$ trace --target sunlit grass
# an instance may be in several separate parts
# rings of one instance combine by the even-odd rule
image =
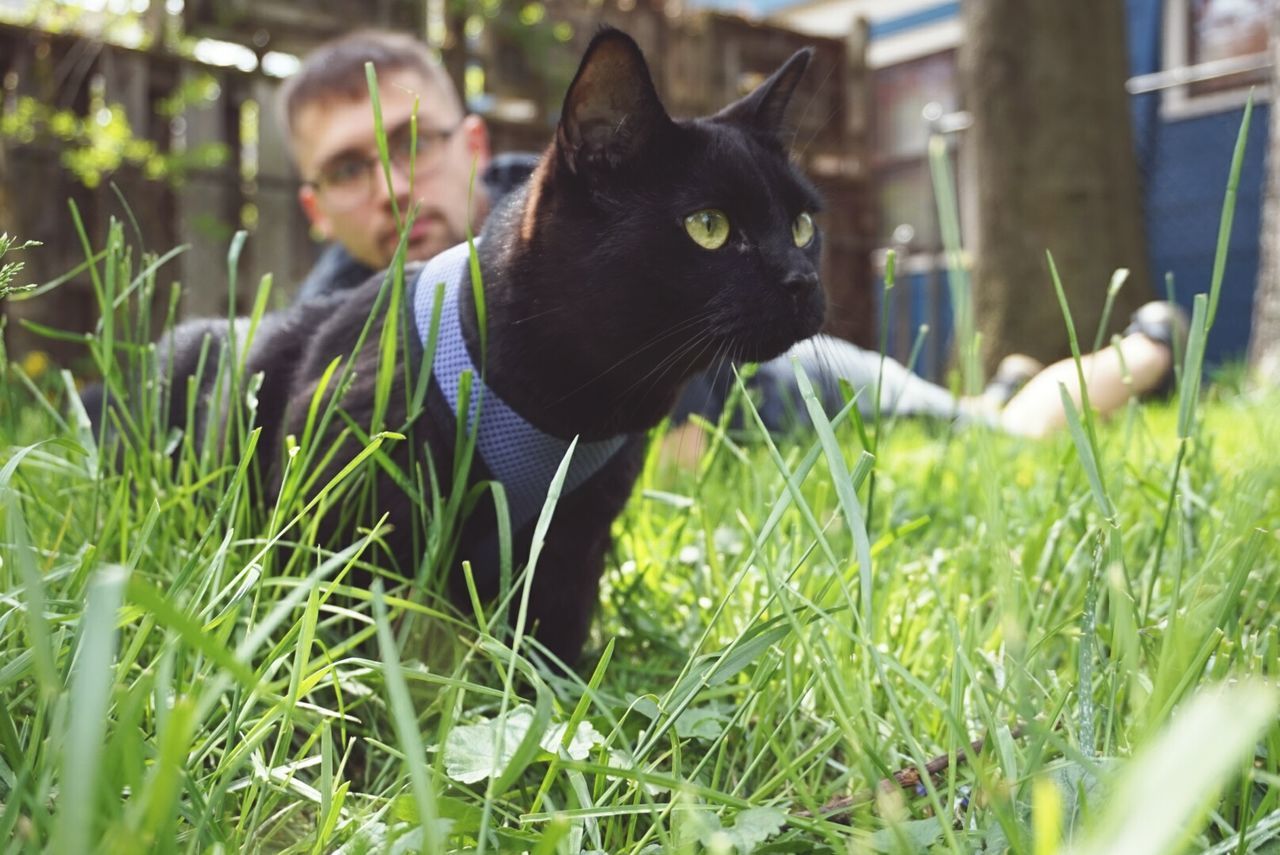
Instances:
[[[361,462],[322,479],[324,423],[345,424],[321,394],[290,454],[280,500],[263,508],[250,460],[278,451],[257,446],[255,380],[212,352],[205,367],[227,385],[231,416],[201,444],[162,425],[162,390],[144,382],[164,360],[150,344],[152,327],[173,315],[163,259],[137,258],[118,227],[102,247],[84,246],[104,321],[87,344],[108,385],[134,405],[109,417],[111,437],[93,434],[68,374],[0,357],[0,838],[8,851],[140,851],[835,852],[858,851],[1269,851],[1280,837],[1280,742],[1275,685],[1280,641],[1280,451],[1272,441],[1280,398],[1218,386],[1196,395],[1209,297],[1202,299],[1178,400],[1129,407],[1105,424],[1082,412],[1063,436],[1035,443],[969,428],[813,412],[817,429],[790,438],[720,430],[697,471],[668,471],[652,457],[616,530],[592,640],[576,672],[550,670],[528,627],[507,625],[529,577],[513,567],[500,602],[445,603],[439,585],[464,497],[440,495],[430,474],[399,472],[385,451],[403,440],[403,424],[344,425],[364,449]],[[423,514],[423,580],[409,583],[388,573],[367,477],[378,470],[403,479]],[[362,528],[333,552],[318,526],[330,511],[354,514]],[[384,371],[395,371],[395,329],[376,341]],[[384,285],[387,306],[404,300],[400,265]],[[326,378],[330,389],[350,382],[345,359]],[[351,583],[356,569],[379,577],[371,590]],[[271,283],[263,282],[253,318],[260,318]]]
[[[562,851],[844,851],[851,841],[892,852],[927,844],[962,851],[987,845],[1033,851],[1033,782],[1055,781],[1063,834],[1104,821],[1102,792],[1123,759],[1152,743],[1198,689],[1241,679],[1276,679],[1280,454],[1264,440],[1280,413],[1280,400],[1221,390],[1200,407],[1175,485],[1170,479],[1181,444],[1177,405],[1135,406],[1096,428],[1096,451],[1113,514],[1105,519],[1070,435],[1035,443],[947,425],[866,425],[876,438],[876,495],[862,548],[855,538],[872,463],[847,417],[817,434],[769,441],[757,429],[723,437],[696,473],[649,468],[620,521],[592,643],[576,678],[536,669],[532,639],[514,641],[495,603],[459,612],[428,591],[389,580],[382,601],[346,584],[348,569],[377,559],[376,530],[337,555],[319,548],[314,521],[327,496],[358,495],[359,467],[315,503],[260,509],[235,444],[204,454],[162,431],[145,405],[118,469],[98,451],[57,372],[33,380],[5,361],[0,422],[3,537],[0,547],[0,835],[11,849],[202,849],[381,850],[405,834],[411,848]],[[1197,778],[1195,759],[1217,752],[1230,727],[1161,754],[1187,777],[1143,784],[1180,792],[1209,811],[1186,817],[1190,847],[1262,845],[1280,830],[1274,693],[1250,688],[1262,738],[1224,747],[1227,771]],[[879,780],[986,737],[984,751],[902,791],[877,789]],[[118,232],[98,277],[155,301],[154,273],[139,280]],[[98,360],[121,386],[147,350],[118,339]],[[125,337],[147,328],[137,299],[120,301]]]

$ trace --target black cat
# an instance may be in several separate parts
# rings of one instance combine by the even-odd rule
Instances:
[[[556,135],[529,181],[492,214],[477,245],[488,330],[479,419],[478,451],[466,484],[451,484],[459,370],[481,365],[478,327],[464,245],[406,271],[410,335],[401,349],[385,425],[410,424],[410,440],[391,447],[390,457],[404,469],[424,445],[447,492],[494,477],[510,497],[516,561],[526,560],[538,510],[571,438],[580,438],[532,584],[529,616],[537,638],[565,661],[573,662],[585,641],[613,521],[629,498],[644,452],[646,431],[664,419],[688,379],[718,359],[756,361],[772,358],[819,329],[825,308],[818,277],[819,239],[811,215],[820,207],[817,193],[788,160],[783,115],[812,54],[801,50],[751,94],[711,117],[675,122],[664,112],[637,44],[618,30],[604,30],[593,39],[566,96]],[[297,306],[264,322],[247,357],[248,372],[263,372],[258,421],[267,492],[278,489],[284,437],[302,435],[318,380],[336,357],[352,355],[383,283],[379,276],[352,292]],[[420,560],[412,533],[421,516],[390,477],[378,478],[378,509],[390,515],[385,557],[411,577]],[[452,566],[470,558],[482,594],[498,590],[496,520],[490,503],[482,502],[463,527]],[[354,382],[339,401],[352,423],[367,427],[372,416],[382,316],[354,358]],[[194,370],[202,338],[226,339],[226,323],[198,322],[178,328],[169,342],[177,391]],[[446,285],[440,335],[424,409],[408,412],[438,284]],[[361,448],[348,438],[317,483],[323,484]],[[319,444],[335,442],[346,421],[335,418]],[[462,573],[450,571],[451,592],[463,597]],[[352,541],[354,531],[332,530],[334,546]],[[176,396],[170,417],[181,424],[184,410]]]

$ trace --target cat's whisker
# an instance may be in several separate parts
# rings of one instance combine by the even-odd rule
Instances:
[[[705,311],[695,316],[684,319],[673,325],[662,330],[644,342],[622,357],[603,371],[592,381],[614,370],[622,364],[665,340],[706,322],[711,317],[711,312]]]
[[[724,341],[716,345],[716,353],[708,363],[707,366],[718,365],[724,348]],[[705,345],[698,354],[698,362],[703,357],[703,353],[707,352]],[[710,394],[713,390],[709,388],[707,391],[707,401],[710,402]],[[704,403],[701,412],[707,412],[707,404]],[[707,344],[712,343],[712,338],[708,337]]]
[[[522,318],[515,319],[510,321],[510,325],[518,325],[562,311],[567,308],[564,304],[558,306],[554,306],[545,310],[531,314]]]
[[[822,79],[813,89],[802,110],[799,117],[796,122],[797,129],[803,126],[804,121],[813,105],[817,100],[836,69],[837,65],[834,62],[828,69],[827,73]],[[819,130],[825,127],[830,120],[830,116],[819,126]]]
[[[817,335],[812,340],[812,348],[820,374],[826,376],[810,377],[819,392],[819,399],[825,409],[829,405],[823,392],[829,385],[834,385],[838,390],[841,376],[837,371],[833,341],[828,335]],[[833,414],[828,412],[828,417]]]
[[[647,380],[651,380],[645,391],[652,391],[668,372],[677,366],[699,346],[703,348],[712,340],[710,334],[703,334],[692,339],[678,347],[637,380],[623,393],[623,397],[629,392],[635,389]]]
[[[837,348],[840,343],[834,338],[827,336],[822,339],[822,351],[827,364],[827,369],[837,383],[842,379],[849,381],[854,396],[858,398],[858,402],[855,406],[859,407],[862,412],[866,412],[865,407],[874,405],[875,397],[868,397],[880,394],[878,387],[878,379],[868,383],[856,384],[842,372],[840,367],[842,363]],[[875,366],[877,379],[881,375],[878,359]],[[839,401],[839,408],[844,406],[843,393]],[[829,416],[835,416],[833,411]]]
[[[708,418],[711,422],[718,422],[723,413],[724,396],[721,396],[720,409],[713,408],[713,398],[720,387],[720,377],[724,366],[723,357],[726,343],[722,341],[717,347],[712,359],[704,373],[704,378],[707,379],[705,393],[697,407],[687,412],[696,413]],[[710,417],[714,411],[715,419]]]
[[[806,143],[802,146],[798,147],[797,152],[798,156],[802,158],[807,152],[810,146],[816,141],[818,137],[836,115],[837,109],[833,108],[819,124],[818,124]]]
[[[721,386],[721,375],[727,371],[732,371],[731,362],[728,357],[732,346],[732,342],[724,341],[717,347],[717,351],[713,361],[714,373],[706,393],[700,412],[709,412],[711,405],[712,397]],[[727,402],[728,393],[724,395],[725,402]],[[723,412],[719,412],[719,416],[724,416]]]
[[[701,346],[699,357],[714,340],[710,333],[703,333],[678,347],[647,372],[619,394],[619,398],[624,398],[643,383],[651,380],[645,391],[650,391],[658,385],[668,372],[680,364],[684,358],[693,352],[694,347]]]
[[[686,319],[662,331],[631,351],[591,378],[568,392],[554,402],[558,404],[578,393],[590,385],[599,381],[622,365],[665,340],[681,333],[692,327],[705,323],[711,316],[711,311],[705,311],[697,315]]]

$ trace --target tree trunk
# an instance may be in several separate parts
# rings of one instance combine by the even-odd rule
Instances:
[[[1258,279],[1256,286],[1248,362],[1252,379],[1261,385],[1280,386],[1280,106],[1277,102],[1280,94],[1280,4],[1276,4],[1271,23],[1270,53],[1272,61],[1269,148],[1267,158],[1267,179],[1260,240],[1260,261]]]
[[[964,145],[971,147],[976,173],[975,311],[988,366],[1009,353],[1024,352],[1047,362],[1069,354],[1067,331],[1054,292],[1044,252],[1053,252],[1080,339],[1088,348],[1100,322],[1108,284],[1116,267],[1130,268],[1130,279],[1118,296],[1109,332],[1123,328],[1132,310],[1152,298],[1128,97],[1124,87],[1128,67],[1123,4],[1110,0],[1071,0],[1067,2],[1027,2],[1023,0],[965,0],[962,13],[967,37],[960,51],[962,93],[974,122]]]

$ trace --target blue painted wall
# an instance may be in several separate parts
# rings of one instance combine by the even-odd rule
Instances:
[[[1168,121],[1161,118],[1159,93],[1133,97],[1135,145],[1143,187],[1150,266],[1154,277],[1172,273],[1176,299],[1189,309],[1194,295],[1209,290],[1219,224],[1232,154],[1243,114],[1243,108],[1192,118]],[[1259,266],[1259,242],[1269,106],[1261,103],[1253,111],[1240,180],[1219,312],[1208,341],[1207,361],[1213,365],[1243,357],[1250,333],[1253,295]],[[1131,73],[1140,74],[1161,70],[1162,0],[1127,0]],[[1162,280],[1154,285],[1163,294]]]

